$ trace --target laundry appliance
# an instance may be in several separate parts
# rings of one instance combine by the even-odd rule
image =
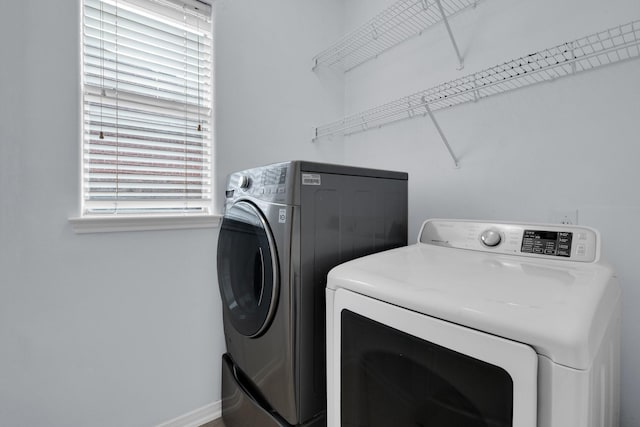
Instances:
[[[417,244],[357,259],[336,267],[329,272],[327,290],[328,424],[333,427],[362,426],[374,427],[443,426],[487,427],[615,427],[619,425],[620,349],[620,289],[611,267],[600,260],[601,236],[594,229],[570,225],[537,225],[449,220],[429,220],[423,224]]]
[[[326,426],[325,291],[327,271],[340,263],[362,256],[407,244],[407,173],[298,161],[293,161],[260,167],[231,174],[228,179],[225,210],[218,241],[218,276],[223,305],[223,319],[227,352],[223,357],[222,388],[222,413],[226,427]]]

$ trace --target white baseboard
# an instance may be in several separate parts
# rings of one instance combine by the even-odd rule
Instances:
[[[209,404],[173,419],[157,425],[156,427],[198,427],[221,417],[221,401],[217,401]]]

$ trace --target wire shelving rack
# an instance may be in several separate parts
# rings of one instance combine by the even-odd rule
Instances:
[[[572,75],[640,57],[640,19],[618,26],[572,41],[494,66],[398,99],[393,101],[315,128],[314,140],[335,135],[347,135],[392,123],[401,120],[429,115],[434,120],[432,112],[543,82],[553,81],[559,78]],[[457,161],[450,148],[444,135],[438,127],[440,133],[456,165]]]
[[[440,22],[444,21],[458,55],[458,59],[462,62],[449,27],[447,19],[463,11],[476,6],[478,0],[399,0],[366,23],[347,34],[323,51],[315,56],[313,60],[313,69],[320,67],[341,67],[346,72],[410,38],[421,34],[429,28]]]

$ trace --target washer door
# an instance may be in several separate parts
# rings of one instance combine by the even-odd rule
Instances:
[[[278,287],[277,255],[273,238],[265,219],[258,208],[248,201],[239,201],[227,210],[223,219],[218,241],[217,262],[219,284],[228,319],[236,330],[245,336],[254,337],[259,335],[268,327],[275,310]]]

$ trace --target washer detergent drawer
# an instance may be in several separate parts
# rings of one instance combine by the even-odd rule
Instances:
[[[222,356],[222,416],[226,427],[289,427],[289,425],[276,414],[268,411],[269,406],[254,388],[239,369],[235,366],[230,356],[226,354]]]

